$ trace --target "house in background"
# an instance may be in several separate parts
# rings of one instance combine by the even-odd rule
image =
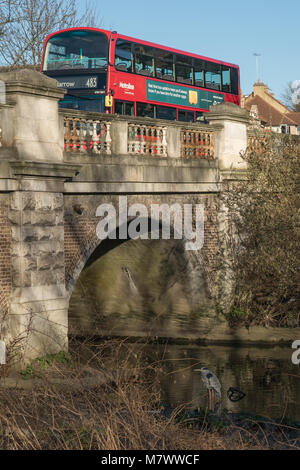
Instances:
[[[251,127],[256,128],[263,128],[266,130],[271,130],[278,133],[283,133],[287,134],[300,135],[300,112],[293,112],[282,103],[276,99],[274,95],[264,83],[259,81],[253,85],[253,92],[248,96],[243,96],[241,105],[250,112],[251,120]]]

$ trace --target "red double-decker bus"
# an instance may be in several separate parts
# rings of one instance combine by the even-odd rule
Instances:
[[[121,35],[117,33],[95,28],[74,28],[59,31],[48,36],[45,42],[41,71],[57,80],[59,87],[67,89],[67,93],[59,105],[65,108],[102,112],[109,112],[125,115],[192,122],[202,120],[211,105],[223,102],[232,102],[240,106],[239,66],[232,64]]]

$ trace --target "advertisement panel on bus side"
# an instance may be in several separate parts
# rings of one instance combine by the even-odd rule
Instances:
[[[114,98],[118,100],[135,101],[161,103],[168,105],[179,106],[184,108],[188,108],[209,110],[209,106],[227,101],[227,96],[223,93],[212,90],[205,90],[187,86],[165,82],[136,75],[113,71],[111,75],[111,87],[114,91]]]
[[[208,110],[210,106],[224,102],[224,95],[214,91],[202,90],[181,86],[181,85],[165,83],[152,80],[147,80],[147,100],[168,104],[172,104],[180,106],[206,109]]]

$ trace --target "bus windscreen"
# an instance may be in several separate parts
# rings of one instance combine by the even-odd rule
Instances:
[[[107,67],[108,57],[108,41],[107,36],[103,33],[85,30],[76,30],[61,33],[50,38],[46,46],[43,68],[43,71],[90,69],[102,69]]]

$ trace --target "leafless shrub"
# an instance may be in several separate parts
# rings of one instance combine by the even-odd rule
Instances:
[[[243,157],[248,163],[248,173],[246,179],[228,187],[224,197],[225,204],[229,210],[230,228],[234,227],[226,245],[231,258],[235,281],[234,301],[229,317],[232,322],[245,322],[270,326],[300,326],[300,277],[299,270],[300,248],[300,199],[299,195],[300,179],[300,140],[296,137],[270,134],[268,138],[264,138],[264,144],[262,148],[255,151],[248,150]]]

